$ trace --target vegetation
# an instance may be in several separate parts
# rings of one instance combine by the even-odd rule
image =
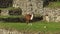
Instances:
[[[60,2],[53,2],[49,3],[48,7],[55,8],[60,8]]]
[[[0,28],[2,28],[14,30],[15,29],[21,31],[27,30],[30,31],[60,31],[60,23],[50,22],[51,23],[39,21],[37,22],[32,22],[32,26],[30,22],[29,24],[31,25],[25,24],[27,23],[23,23],[17,22],[18,23],[10,22],[0,22]],[[43,27],[46,26],[46,28]]]
[[[0,8],[0,10],[5,10],[3,9],[11,10],[18,9],[13,7],[9,7],[7,8]]]
[[[0,16],[0,18],[21,18],[22,16],[23,15],[17,16],[9,15],[11,16]]]

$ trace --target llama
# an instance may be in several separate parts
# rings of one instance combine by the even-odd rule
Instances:
[[[26,13],[25,15],[25,19],[27,23],[27,24],[31,21],[29,20],[33,20],[33,14],[31,13]]]

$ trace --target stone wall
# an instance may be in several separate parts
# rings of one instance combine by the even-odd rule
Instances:
[[[0,0],[0,8],[3,8],[12,7],[13,0]]]
[[[0,13],[2,17],[3,16],[8,16],[9,14],[9,10],[5,9],[0,11],[2,12]]]
[[[60,34],[60,31],[52,31],[54,32],[50,31],[34,31],[28,32],[30,31],[24,31],[26,32],[22,31],[12,30],[0,29],[0,34]]]
[[[22,31],[12,30],[0,29],[0,34],[38,34],[41,32],[32,32],[24,31],[26,32]],[[42,34],[42,31],[41,33]]]
[[[22,34],[22,32],[18,32],[17,30],[12,31],[3,29],[0,29],[0,34]]]
[[[46,19],[44,20],[48,21],[52,22],[50,21],[55,22],[59,22],[60,20],[60,9],[58,8],[44,8],[44,15]]]
[[[27,12],[33,12],[35,14],[42,14],[43,10],[43,1],[41,0],[36,1],[38,0],[14,0],[13,3],[13,7],[18,8],[19,6],[22,10],[22,15],[23,15]]]
[[[52,22],[50,21],[55,22],[59,22],[60,20],[60,9],[58,8],[43,8],[43,0],[37,0],[39,1],[35,0],[13,0],[13,7],[17,8],[21,8],[22,12],[22,16],[23,15],[28,12],[32,12],[36,15],[40,15],[39,16],[43,15],[43,19],[49,22],[49,21]],[[6,10],[2,10],[1,15],[8,15],[8,12],[10,11]]]

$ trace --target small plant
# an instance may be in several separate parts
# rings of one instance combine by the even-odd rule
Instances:
[[[53,8],[60,8],[60,2],[50,2],[48,6],[48,7]]]

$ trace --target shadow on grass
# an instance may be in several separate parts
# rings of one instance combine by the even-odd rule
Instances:
[[[32,21],[30,22],[35,22],[43,20],[43,16],[39,17],[34,17]]]
[[[25,23],[25,19],[23,18],[0,18],[0,21],[6,22],[10,22],[11,24],[11,22],[16,23],[16,22]],[[30,21],[30,23],[39,21],[43,20],[43,19],[42,15],[41,17],[34,17],[33,20]]]

